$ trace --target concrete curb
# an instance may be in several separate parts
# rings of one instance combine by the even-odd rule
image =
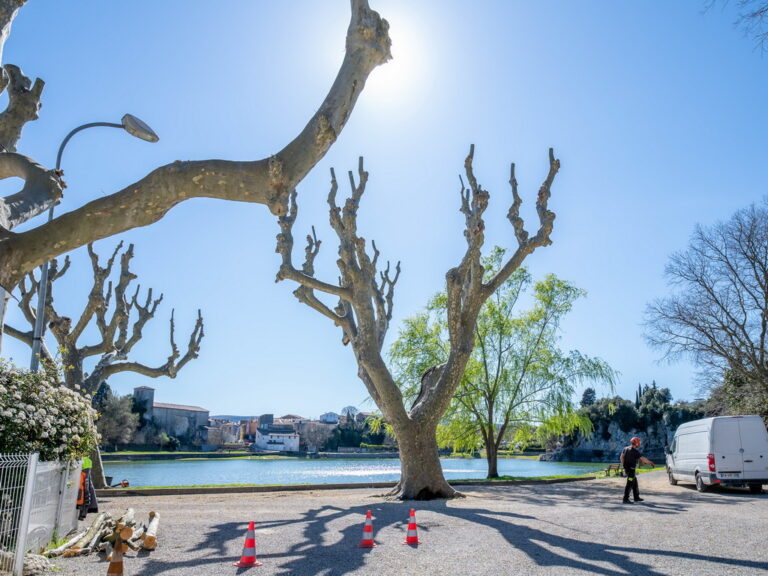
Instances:
[[[96,490],[96,494],[99,498],[106,497],[180,495],[232,494],[241,493],[285,492],[300,491],[384,488],[391,488],[395,486],[396,482],[376,482],[372,483],[316,484],[262,486],[258,485],[248,486],[194,487],[174,488],[153,488],[147,489],[133,488],[116,488]],[[493,482],[468,480],[449,482],[452,486],[499,486],[551,484],[590,480],[594,480],[597,476],[586,476],[585,477],[554,479],[532,480],[498,481]]]

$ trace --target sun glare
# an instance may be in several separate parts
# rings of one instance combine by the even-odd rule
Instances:
[[[400,106],[405,101],[412,101],[419,98],[427,81],[427,75],[423,65],[425,61],[423,44],[417,27],[408,14],[402,12],[393,16],[389,15],[392,59],[372,72],[367,82],[362,101],[373,103],[377,106]]]

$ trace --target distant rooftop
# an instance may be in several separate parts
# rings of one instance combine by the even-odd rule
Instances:
[[[204,412],[209,412],[208,410],[197,406],[182,405],[174,404],[163,403],[153,402],[153,408],[161,408],[170,409],[191,411]]]

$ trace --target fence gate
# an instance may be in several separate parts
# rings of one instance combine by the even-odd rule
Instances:
[[[31,501],[32,487],[39,454],[18,454],[0,455],[0,574],[20,574],[23,566],[23,552],[16,555],[16,551],[23,551],[26,545],[26,539]]]
[[[54,536],[62,537],[77,527],[77,513],[75,507],[80,467],[58,462],[39,462],[39,454],[0,454],[0,576],[22,576],[24,553],[31,549],[35,554],[48,545]]]

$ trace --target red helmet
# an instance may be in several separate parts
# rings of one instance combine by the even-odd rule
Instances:
[[[638,446],[641,444],[641,440],[637,437],[636,436],[631,438],[630,443],[633,446]]]

